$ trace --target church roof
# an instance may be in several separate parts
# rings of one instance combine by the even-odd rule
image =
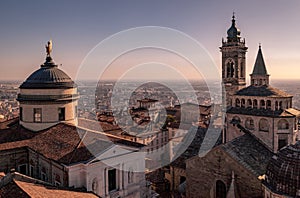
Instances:
[[[267,71],[264,60],[261,48],[261,46],[259,46],[259,48],[257,56],[253,70],[253,71],[251,75],[268,75],[267,72]]]
[[[300,191],[300,144],[299,140],[296,144],[287,146],[281,149],[277,154],[273,156],[267,168],[265,185],[273,191],[277,193],[287,195],[292,197],[296,197],[296,193]]]
[[[183,153],[180,153],[175,156],[177,159],[172,162],[171,165],[172,166],[183,169],[186,169],[186,160],[195,156],[199,155],[200,149],[204,140],[204,138],[208,138],[205,143],[208,144],[212,143],[215,147],[221,143],[221,135],[219,132],[217,139],[217,141],[215,141],[215,137],[212,136],[214,135],[209,136],[207,135],[206,137],[207,128],[196,127],[192,127],[188,132],[189,135],[186,135],[183,140],[180,146],[179,151],[181,151],[185,149]],[[187,147],[186,143],[187,144],[189,145]]]
[[[275,88],[271,86],[264,85],[262,86],[257,86],[251,85],[249,86],[238,91],[237,91],[235,95],[242,96],[254,96],[271,97],[292,97],[292,95],[290,95],[283,91],[279,89]]]
[[[45,182],[40,181],[23,175],[18,173],[12,173],[9,175],[4,176],[7,182],[8,178],[10,181],[6,184],[0,188],[0,197],[19,197],[23,198],[36,197],[63,197],[86,198],[94,198],[98,197],[94,194],[89,192],[79,192],[72,189],[53,186]],[[0,177],[1,178],[2,174]]]
[[[18,124],[12,128],[1,130],[0,137],[0,151],[20,148],[31,149],[41,154],[45,157],[64,164],[71,164],[79,162],[84,162],[93,158],[94,158],[95,153],[91,153],[91,150],[100,153],[109,148],[113,144],[119,144],[137,148],[141,147],[142,145],[134,143],[115,137],[109,137],[101,132],[97,133],[93,130],[88,129],[62,123],[61,123],[39,132],[33,132],[24,128]],[[11,135],[12,139],[7,138]]]
[[[267,165],[269,161],[272,157],[273,153],[262,144],[254,137],[249,134],[245,134],[235,139],[222,145],[219,146],[234,159],[254,174],[254,175],[259,176],[264,174],[266,170]]]
[[[230,107],[232,108],[228,109],[226,113],[236,114],[251,115],[256,116],[273,117],[294,117],[296,116],[286,111],[280,110],[272,111],[274,110],[268,109],[264,109],[248,108],[234,107]]]

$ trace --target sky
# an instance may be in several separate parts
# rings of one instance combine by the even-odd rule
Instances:
[[[160,26],[177,30],[193,38],[203,46],[219,70],[221,54],[219,50],[222,38],[226,36],[227,29],[231,26],[231,19],[233,10],[236,14],[236,23],[241,32],[241,36],[246,39],[246,44],[249,48],[247,54],[247,77],[252,71],[258,49],[258,44],[261,43],[264,57],[271,80],[282,79],[300,79],[300,71],[299,67],[300,59],[300,0],[294,0],[226,0],[201,0],[190,1],[168,0],[164,1],[152,0],[103,1],[99,0],[79,1],[75,0],[69,1],[56,0],[48,1],[41,1],[33,0],[23,1],[9,0],[11,1],[0,1],[0,80],[24,80],[44,62],[45,56],[45,45],[50,38],[53,42],[53,49],[52,56],[58,65],[63,64],[59,67],[73,78],[77,78],[80,71],[80,78],[89,79],[89,73],[79,68],[92,50],[103,40],[119,32],[132,28],[144,26]],[[152,57],[161,56],[161,50],[151,51],[143,50],[134,55],[128,52],[127,63],[139,56]],[[110,68],[111,74],[104,74],[113,78],[112,74],[128,70],[128,66],[123,66],[123,61],[117,60],[113,64],[120,63]],[[167,78],[168,73],[163,67],[161,72],[153,73],[146,71],[159,78]],[[191,70],[190,66],[179,59],[175,64],[179,64],[183,70]],[[181,74],[189,78],[196,78],[189,72]],[[92,69],[96,71],[103,69],[96,65]],[[140,75],[144,69],[139,69],[136,74]],[[174,55],[165,55],[169,58]],[[177,59],[173,57],[171,62]],[[145,64],[149,69],[149,64]]]

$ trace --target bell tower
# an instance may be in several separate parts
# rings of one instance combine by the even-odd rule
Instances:
[[[220,48],[222,55],[222,81],[225,89],[226,95],[226,99],[225,103],[227,108],[232,106],[231,96],[237,91],[245,87],[246,83],[245,77],[246,69],[246,53],[248,48],[245,44],[245,39],[242,39],[240,35],[240,30],[236,26],[235,17],[234,12],[232,18],[232,23],[231,27],[227,30],[227,40],[222,39],[222,45]]]

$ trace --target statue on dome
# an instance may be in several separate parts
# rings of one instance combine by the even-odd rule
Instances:
[[[49,40],[47,44],[48,45],[45,45],[47,55],[49,58],[52,51],[52,40]]]

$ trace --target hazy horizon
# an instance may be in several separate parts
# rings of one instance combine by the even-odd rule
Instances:
[[[0,13],[1,34],[0,41],[1,45],[0,50],[1,68],[0,79],[17,79],[24,80],[34,71],[38,69],[45,59],[45,44],[49,39],[53,39],[53,49],[52,56],[58,65],[71,77],[75,79],[81,63],[92,49],[103,40],[121,31],[132,28],[143,26],[158,26],[171,28],[185,33],[200,43],[210,56],[216,66],[220,71],[221,55],[219,51],[222,38],[226,38],[226,33],[231,24],[232,11],[235,11],[237,27],[241,30],[241,36],[246,39],[246,44],[249,48],[247,55],[247,77],[252,71],[258,48],[258,44],[262,42],[262,48],[267,68],[272,80],[279,79],[299,79],[300,73],[298,66],[300,62],[300,41],[298,37],[300,33],[298,22],[300,15],[300,1],[295,0],[285,1],[278,0],[270,1],[239,1],[235,0],[223,1],[193,1],[185,2],[177,0],[171,2],[151,1],[132,1],[128,2],[114,1],[91,1],[87,2],[77,1],[19,1],[14,0],[1,2]],[[158,73],[156,78],[164,78],[165,72]],[[184,70],[186,66],[178,63],[180,67]],[[119,64],[115,72],[124,66]],[[95,65],[94,70],[102,69]],[[88,71],[84,78],[89,78]],[[148,57],[147,50],[143,56]],[[190,72],[187,77],[194,74]]]

